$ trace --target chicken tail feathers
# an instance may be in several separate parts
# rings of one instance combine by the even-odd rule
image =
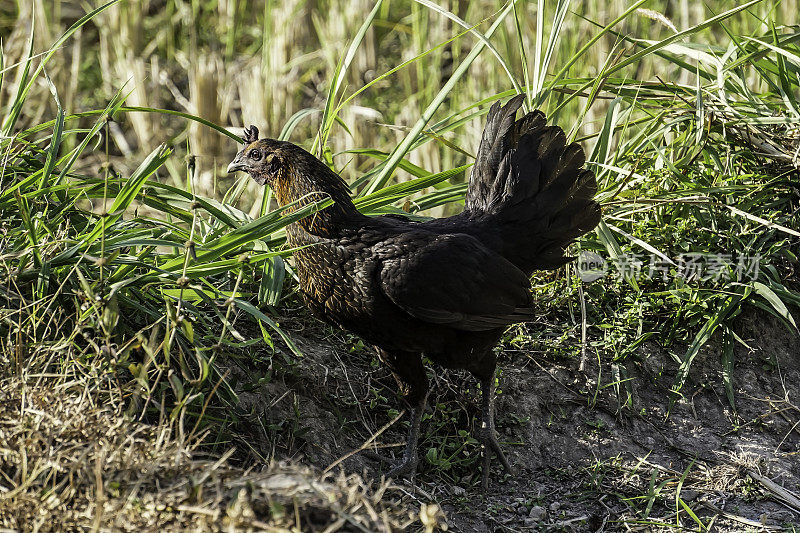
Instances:
[[[599,204],[593,200],[598,187],[594,174],[584,167],[585,157],[583,149],[576,143],[567,144],[566,136],[561,128],[547,125],[545,115],[537,109],[516,121],[516,115],[525,97],[519,94],[502,107],[497,103],[490,109],[466,195],[465,213],[483,228],[493,228],[482,232],[488,245],[525,272],[559,267],[572,259],[564,255],[566,246],[575,239],[592,230],[600,221],[601,211]]]

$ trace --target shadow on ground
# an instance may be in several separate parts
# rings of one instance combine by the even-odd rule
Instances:
[[[608,362],[588,364],[581,373],[572,359],[556,360],[533,349],[504,353],[497,410],[498,430],[517,475],[505,476],[496,463],[489,492],[483,496],[478,489],[480,449],[470,435],[477,413],[477,385],[467,374],[434,368],[431,403],[420,448],[423,463],[415,481],[396,480],[411,506],[434,502],[444,509],[450,530],[468,532],[501,531],[670,531],[686,529],[795,531],[800,523],[800,406],[800,340],[773,319],[750,313],[739,319],[736,332],[752,349],[736,346],[734,380],[736,410],[732,409],[724,389],[719,346],[711,344],[696,359],[681,397],[670,409],[669,394],[678,365],[674,357],[654,343],[641,346],[627,386]],[[405,431],[402,419],[381,433],[401,408],[390,373],[375,363],[370,350],[343,333],[305,323],[286,324],[304,355],[273,375],[282,377],[259,387],[242,387],[238,411],[247,422],[244,435],[255,455],[292,458],[324,470],[330,467],[377,478],[389,468],[364,454],[349,455],[363,445],[389,455],[400,447]]]

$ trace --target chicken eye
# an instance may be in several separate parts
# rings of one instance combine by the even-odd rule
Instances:
[[[262,154],[260,150],[254,149],[256,150],[252,150],[249,154],[249,158],[255,161],[259,161],[262,157]]]

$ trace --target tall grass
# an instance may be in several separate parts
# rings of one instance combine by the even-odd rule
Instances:
[[[276,137],[295,113],[305,113],[293,133],[292,140],[313,139],[344,47],[357,32],[373,4],[358,1],[328,0],[322,3],[257,1],[252,2],[172,0],[165,2],[122,2],[101,15],[100,24],[88,26],[49,65],[51,77],[75,111],[103,106],[127,82],[128,105],[179,110],[228,126],[243,126],[252,121]],[[344,127],[331,130],[331,152],[349,177],[356,178],[372,165],[368,157],[344,152],[366,146],[397,146],[449,79],[450,75],[480,41],[478,37],[492,24],[504,4],[496,0],[444,4],[438,9],[415,2],[383,2],[355,50],[341,87],[349,94],[381,74],[424,52],[427,56],[368,88],[341,110]],[[530,83],[540,88],[546,73],[557,73],[594,32],[591,20],[605,26],[635,3],[613,0],[609,2],[518,2],[490,39],[493,49],[480,53],[437,114],[439,120],[499,92]],[[214,133],[156,115],[132,114],[121,118],[123,128],[111,128],[112,152],[116,166],[131,168],[158,143],[156,131],[182,149],[190,139],[189,151],[197,157],[202,186],[214,189],[214,171],[230,156],[234,146],[219,144]],[[32,15],[36,12],[35,50],[43,50],[79,15],[74,2],[20,2],[18,17],[11,11],[0,17],[7,65],[23,59]],[[614,29],[625,34],[656,40],[688,28],[729,7],[728,3],[707,6],[686,0],[654,0],[641,5],[662,18],[641,11],[628,14]],[[435,173],[464,163],[467,159],[442,141],[449,140],[473,153],[483,125],[478,115],[444,139],[418,146],[409,155],[413,163]],[[739,36],[766,29],[764,21],[790,22],[797,9],[796,0],[758,3],[742,15],[727,20],[728,29]],[[538,103],[549,113],[558,109],[557,123],[570,126],[585,112],[579,126],[582,134],[596,134],[605,111],[602,104],[586,105],[584,98],[572,99],[563,109],[560,104],[557,94]],[[609,57],[623,50],[613,33],[606,33],[563,74],[570,77],[597,76]],[[649,53],[624,70],[632,79],[677,78],[685,83],[692,74]],[[23,111],[23,124],[33,125],[56,111],[45,86],[33,87],[38,105]],[[698,42],[712,42],[728,38],[720,24],[700,32]],[[180,166],[167,163],[174,185],[184,181]],[[215,194],[221,194],[230,185],[218,176]],[[474,26],[473,30],[453,41],[454,36]]]

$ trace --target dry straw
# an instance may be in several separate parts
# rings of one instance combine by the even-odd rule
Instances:
[[[356,474],[331,473],[322,477],[307,467],[285,463],[251,469],[238,468],[230,458],[233,451],[216,458],[204,458],[198,443],[180,443],[168,426],[131,422],[106,398],[86,393],[87,389],[77,383],[57,383],[50,379],[31,386],[14,379],[0,381],[0,518],[0,529],[24,531],[108,530],[123,531],[183,530],[202,531],[362,531],[379,532],[404,531],[411,525],[430,530],[442,524],[443,514],[434,506],[427,506],[416,514],[400,503],[401,494],[385,482],[368,482]]]

